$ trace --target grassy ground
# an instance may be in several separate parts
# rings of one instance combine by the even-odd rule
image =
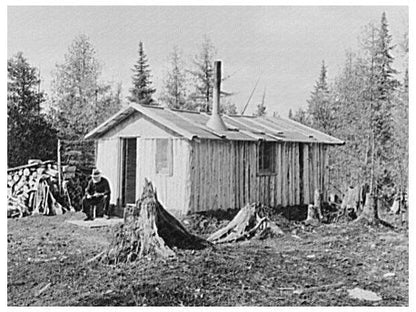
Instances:
[[[371,305],[382,306],[408,306],[408,232],[406,228],[391,230],[384,227],[376,228],[351,223],[324,225],[313,228],[305,228],[292,222],[286,226],[287,235],[262,241],[255,240],[233,244],[222,245],[200,251],[178,251],[177,260],[156,261],[144,259],[129,265],[110,266],[95,262],[85,265],[86,261],[107,247],[112,236],[112,228],[89,229],[66,223],[65,219],[84,218],[79,212],[53,217],[36,216],[8,220],[8,306],[84,306],[88,305],[111,306],[137,305],[162,306],[337,306]],[[383,298],[379,302],[362,301],[350,298],[346,290],[358,287],[375,292]],[[386,273],[395,273],[393,277],[382,277]],[[393,216],[383,216],[393,223]],[[200,234],[207,235],[202,229]]]

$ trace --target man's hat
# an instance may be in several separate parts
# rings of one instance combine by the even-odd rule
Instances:
[[[92,173],[92,177],[99,177],[101,174],[100,170],[98,169],[93,169]]]

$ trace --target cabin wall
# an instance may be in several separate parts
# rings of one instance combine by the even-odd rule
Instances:
[[[145,178],[151,181],[157,190],[158,199],[165,208],[174,215],[183,215],[187,213],[189,209],[190,189],[190,145],[189,141],[185,139],[175,138],[171,138],[172,146],[172,150],[173,154],[171,175],[156,173],[156,139],[150,138],[138,138],[137,164],[138,164],[137,170],[136,197],[139,198],[142,192]]]
[[[107,177],[110,183],[112,193],[111,198],[111,204],[117,204],[117,199],[121,200],[121,167],[122,153],[121,148],[122,142],[122,138],[137,138],[136,169],[136,199],[141,195],[144,177],[150,179],[153,183],[159,189],[160,197],[164,200],[169,197],[162,193],[165,188],[159,185],[164,183],[162,177],[156,176],[155,172],[150,169],[155,167],[154,158],[154,150],[145,139],[148,138],[153,141],[158,138],[177,138],[177,134],[156,125],[141,114],[137,112],[102,135],[96,142],[96,166],[103,172],[103,176]],[[173,181],[176,177],[176,166],[174,169],[174,176],[166,180]],[[166,192],[170,192],[171,187],[168,187]],[[153,161],[148,160],[153,156]],[[178,148],[174,143],[174,148]],[[183,185],[182,181],[178,184]],[[180,161],[175,163],[179,165]]]
[[[108,179],[110,185],[111,193],[111,197],[110,204],[116,204],[118,195],[119,183],[120,165],[119,167],[120,147],[120,139],[116,137],[116,138],[105,139],[101,139],[97,141],[96,162],[96,166],[102,171],[102,175]]]
[[[202,140],[198,142],[192,142],[191,157],[191,175],[190,208],[192,212],[232,208],[240,208],[250,202],[258,202],[272,207],[283,206],[289,206],[313,203],[314,197],[314,190],[318,188],[325,193],[325,185],[326,147],[321,144],[283,143],[276,143],[276,173],[268,175],[258,175],[258,142],[249,142],[210,140]]]
[[[219,209],[240,208],[250,202],[258,202],[273,207],[314,203],[314,189],[319,188],[326,195],[325,185],[328,181],[326,146],[321,144],[288,143],[276,143],[275,174],[258,175],[258,142],[207,140],[190,141],[173,136],[160,128],[155,137],[137,137],[136,200],[141,194],[145,178],[149,179],[157,189],[159,199],[166,209],[177,215],[193,212]],[[134,136],[129,126],[133,120],[127,120],[124,125],[120,125],[119,132],[109,133],[97,142],[97,166],[109,180],[112,191],[111,203],[116,204],[120,193],[121,163],[121,138]],[[156,174],[156,138],[170,138],[172,143],[172,175]],[[144,124],[150,123],[143,119]],[[139,122],[139,118],[134,121]]]

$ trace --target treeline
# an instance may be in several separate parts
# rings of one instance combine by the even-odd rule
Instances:
[[[211,110],[213,97],[214,75],[213,64],[218,52],[209,37],[204,36],[203,40],[199,49],[199,53],[194,56],[190,60],[184,57],[184,53],[178,46],[174,46],[172,52],[169,54],[168,67],[159,98],[160,103],[174,109],[181,109],[208,112]],[[230,99],[231,93],[223,91],[221,93],[222,100],[220,109],[221,113],[230,114],[237,114],[237,110],[236,106]],[[232,75],[225,75],[224,80],[229,79]]]
[[[102,65],[90,40],[86,35],[80,35],[73,40],[62,62],[56,66],[49,96],[40,90],[40,74],[20,52],[8,60],[8,93],[7,97],[8,115],[8,166],[12,167],[24,164],[30,159],[56,159],[57,140],[79,141],[90,131],[120,109],[123,104],[121,83],[106,82],[101,79]],[[137,62],[132,67],[132,84],[127,99],[132,102],[149,105],[162,105],[178,109],[209,111],[212,105],[213,91],[213,62],[217,52],[209,37],[204,37],[198,54],[192,59],[191,66],[187,66],[180,50],[175,46],[170,56],[166,76],[158,99],[154,98],[155,89],[152,85],[150,64],[145,53],[143,43],[139,41]],[[236,113],[236,106],[229,101],[229,94],[223,93],[224,99],[222,109],[223,113]]]
[[[336,190],[344,192],[347,187],[367,184],[374,195],[387,199],[393,194],[407,191],[408,185],[408,101],[408,65],[406,61],[404,72],[400,73],[393,68],[393,51],[392,37],[389,33],[387,18],[383,12],[380,24],[376,26],[371,24],[367,26],[360,39],[361,45],[358,51],[348,53],[342,71],[335,76],[333,83],[328,83],[326,64],[322,63],[321,72],[311,95],[306,109],[300,109],[294,115],[290,110],[289,117],[293,119],[346,141],[344,146],[330,149],[330,183]],[[397,50],[408,60],[408,38],[406,34]]]
[[[379,25],[369,25],[361,37],[362,46],[359,50],[347,54],[344,67],[334,78],[332,83],[328,83],[327,68],[324,62],[306,109],[300,109],[289,117],[344,140],[345,146],[333,148],[330,152],[330,183],[336,190],[344,192],[347,186],[367,183],[374,192],[385,194],[406,190],[408,185],[408,70],[398,73],[393,67],[393,46],[385,13]],[[55,159],[57,139],[70,140],[81,140],[83,136],[121,108],[123,100],[121,94],[121,83],[104,82],[101,77],[102,66],[88,37],[83,34],[74,39],[61,63],[56,65],[50,96],[41,91],[39,73],[20,53],[8,60],[8,167],[26,164],[30,158]],[[180,48],[174,47],[169,57],[167,72],[158,97],[155,99],[155,89],[152,85],[151,69],[142,42],[139,42],[137,62],[132,66],[132,85],[129,91],[128,101],[150,105],[163,105],[171,108],[204,111],[210,111],[213,97],[213,62],[216,57],[216,50],[209,37],[204,37],[197,53],[193,58],[186,58]],[[222,113],[237,114],[236,107],[230,100],[232,93],[222,92]],[[408,59],[408,39],[406,35],[398,49]],[[258,105],[256,114],[265,115],[264,92],[262,103]]]
[[[24,164],[30,159],[56,160],[57,144],[58,138],[64,140],[82,140],[85,134],[107,118],[119,110],[121,106],[121,85],[104,82],[100,79],[101,73],[101,65],[96,57],[96,53],[87,36],[81,35],[74,40],[68,49],[61,64],[57,64],[53,76],[51,91],[49,95],[40,90],[40,75],[38,70],[29,64],[21,51],[8,60],[8,91],[7,95],[8,117],[8,166],[13,167]]]

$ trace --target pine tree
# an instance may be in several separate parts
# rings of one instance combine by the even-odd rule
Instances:
[[[152,81],[151,83],[150,67],[148,63],[147,57],[144,52],[143,44],[140,40],[139,45],[139,51],[138,49],[139,57],[137,62],[134,66],[132,70],[134,74],[132,78],[133,82],[133,88],[130,89],[131,96],[127,98],[132,102],[135,102],[140,104],[151,105],[157,105],[152,96],[156,90],[151,87]]]
[[[175,45],[169,59],[170,64],[169,72],[167,73],[167,77],[164,83],[164,89],[161,98],[161,100],[167,104],[170,108],[181,109],[188,109],[192,107],[187,107],[186,98],[187,85],[185,68],[184,67],[184,62],[178,47]]]
[[[30,65],[21,52],[7,61],[8,76],[7,109],[8,124],[8,166],[12,167],[25,164],[30,159],[36,158],[44,160],[56,159],[57,136],[57,132],[52,126],[45,115],[41,111],[41,105],[45,100],[44,94],[39,90],[40,80],[35,68]]]
[[[288,117],[289,119],[293,119],[293,114],[292,109],[289,109]]]
[[[55,76],[52,85],[53,94],[52,98],[51,113],[54,117],[54,123],[62,139],[73,140],[82,139],[84,135],[94,128],[101,122],[120,109],[120,100],[113,91],[109,84],[100,82],[99,78],[101,74],[101,66],[96,57],[96,52],[89,39],[86,35],[80,35],[74,39],[69,48],[68,53],[64,55],[64,62],[56,66]]]
[[[329,89],[327,81],[327,69],[323,60],[322,64],[319,78],[315,85],[314,90],[311,95],[311,97],[308,101],[308,115],[311,117],[312,127],[321,130],[330,134],[332,129],[331,130],[332,122],[332,116],[331,105],[329,95]]]
[[[376,191],[383,185],[391,184],[391,174],[392,150],[394,147],[394,138],[393,134],[394,130],[393,117],[393,98],[398,87],[399,83],[394,75],[397,73],[392,67],[393,58],[390,51],[394,48],[391,43],[391,36],[388,30],[388,25],[385,13],[383,13],[376,43],[376,48],[374,58],[373,93],[372,91],[373,99],[371,105],[371,126],[373,137],[373,147],[372,156],[374,160],[372,165],[375,182]]]
[[[372,195],[368,207],[373,206],[367,212],[365,218],[371,221],[378,218],[376,203],[376,199],[386,195],[389,188],[395,185],[403,190],[407,184],[407,157],[408,134],[407,130],[408,118],[408,96],[405,79],[402,86],[398,84],[393,64],[391,37],[388,31],[388,24],[384,13],[379,28],[369,23],[362,35],[362,48],[353,53],[348,53],[343,70],[335,77],[334,82],[328,89],[331,116],[330,131],[325,131],[345,141],[346,145],[331,149],[329,156],[330,184],[337,190],[342,192],[351,185],[357,186],[365,184],[372,184]],[[300,109],[293,118],[307,124],[309,115]],[[324,72],[321,67],[321,74],[315,87],[325,85],[322,78]],[[406,47],[405,41],[402,47]]]

